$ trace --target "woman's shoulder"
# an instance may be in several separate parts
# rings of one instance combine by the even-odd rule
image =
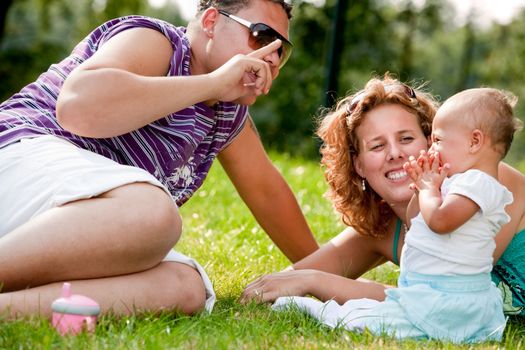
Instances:
[[[513,195],[513,202],[504,209],[511,218],[511,222],[503,227],[499,234],[496,237],[497,248],[494,254],[495,258],[498,259],[506,248],[516,233],[525,229],[525,175],[520,172],[516,169],[504,163],[500,163],[498,176],[500,181]]]
[[[502,162],[500,163],[498,177],[500,182],[508,188],[515,196],[521,194],[525,194],[525,175],[516,169],[507,164]]]
[[[519,222],[518,230],[521,230],[524,226],[523,218],[525,217],[525,175],[520,172],[516,169],[502,162],[499,167],[499,174],[498,172],[499,181],[513,194],[513,203],[506,208],[507,211],[515,221]]]

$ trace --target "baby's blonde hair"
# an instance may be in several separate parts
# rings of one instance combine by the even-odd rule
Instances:
[[[511,146],[515,132],[522,128],[522,122],[514,116],[513,110],[518,100],[514,94],[508,91],[492,88],[484,87],[464,90],[450,97],[442,106],[446,108],[449,103],[452,103],[464,113],[472,119],[472,127],[480,129],[490,139],[492,147],[501,154],[501,158],[504,158]]]

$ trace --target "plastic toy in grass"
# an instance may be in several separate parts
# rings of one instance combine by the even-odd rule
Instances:
[[[67,282],[63,284],[61,296],[52,303],[52,324],[61,335],[75,335],[83,331],[94,332],[97,318],[100,312],[100,305],[95,301],[85,296],[71,294],[71,284]]]

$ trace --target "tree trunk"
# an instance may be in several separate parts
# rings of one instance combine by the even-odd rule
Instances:
[[[13,2],[13,0],[1,0],[0,3],[0,45],[2,42],[2,40],[4,36],[6,23],[7,14],[9,9]]]
[[[460,91],[470,87],[471,83],[471,75],[472,61],[474,56],[474,52],[475,44],[476,40],[475,35],[470,18],[464,28],[465,34],[465,38],[463,54],[460,64],[460,68],[458,76],[458,80],[455,87],[455,91]]]
[[[340,65],[341,57],[344,46],[344,41],[343,37],[345,24],[345,16],[348,6],[349,0],[338,0],[334,7],[333,18],[333,25],[330,40],[329,54],[327,68],[327,74],[325,92],[325,106],[330,108],[337,99],[337,97]]]

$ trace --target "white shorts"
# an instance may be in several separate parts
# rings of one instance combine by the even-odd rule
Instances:
[[[151,174],[140,168],[122,165],[95,153],[82,149],[67,141],[53,136],[42,136],[34,138],[27,138],[0,149],[0,238],[44,211],[78,200],[95,197],[118,187],[135,182],[146,182],[162,188],[169,194],[168,190]],[[201,274],[207,292],[206,310],[211,312],[215,299],[215,294],[209,278],[202,267],[192,259],[172,250],[163,260],[183,263],[193,267]]]

